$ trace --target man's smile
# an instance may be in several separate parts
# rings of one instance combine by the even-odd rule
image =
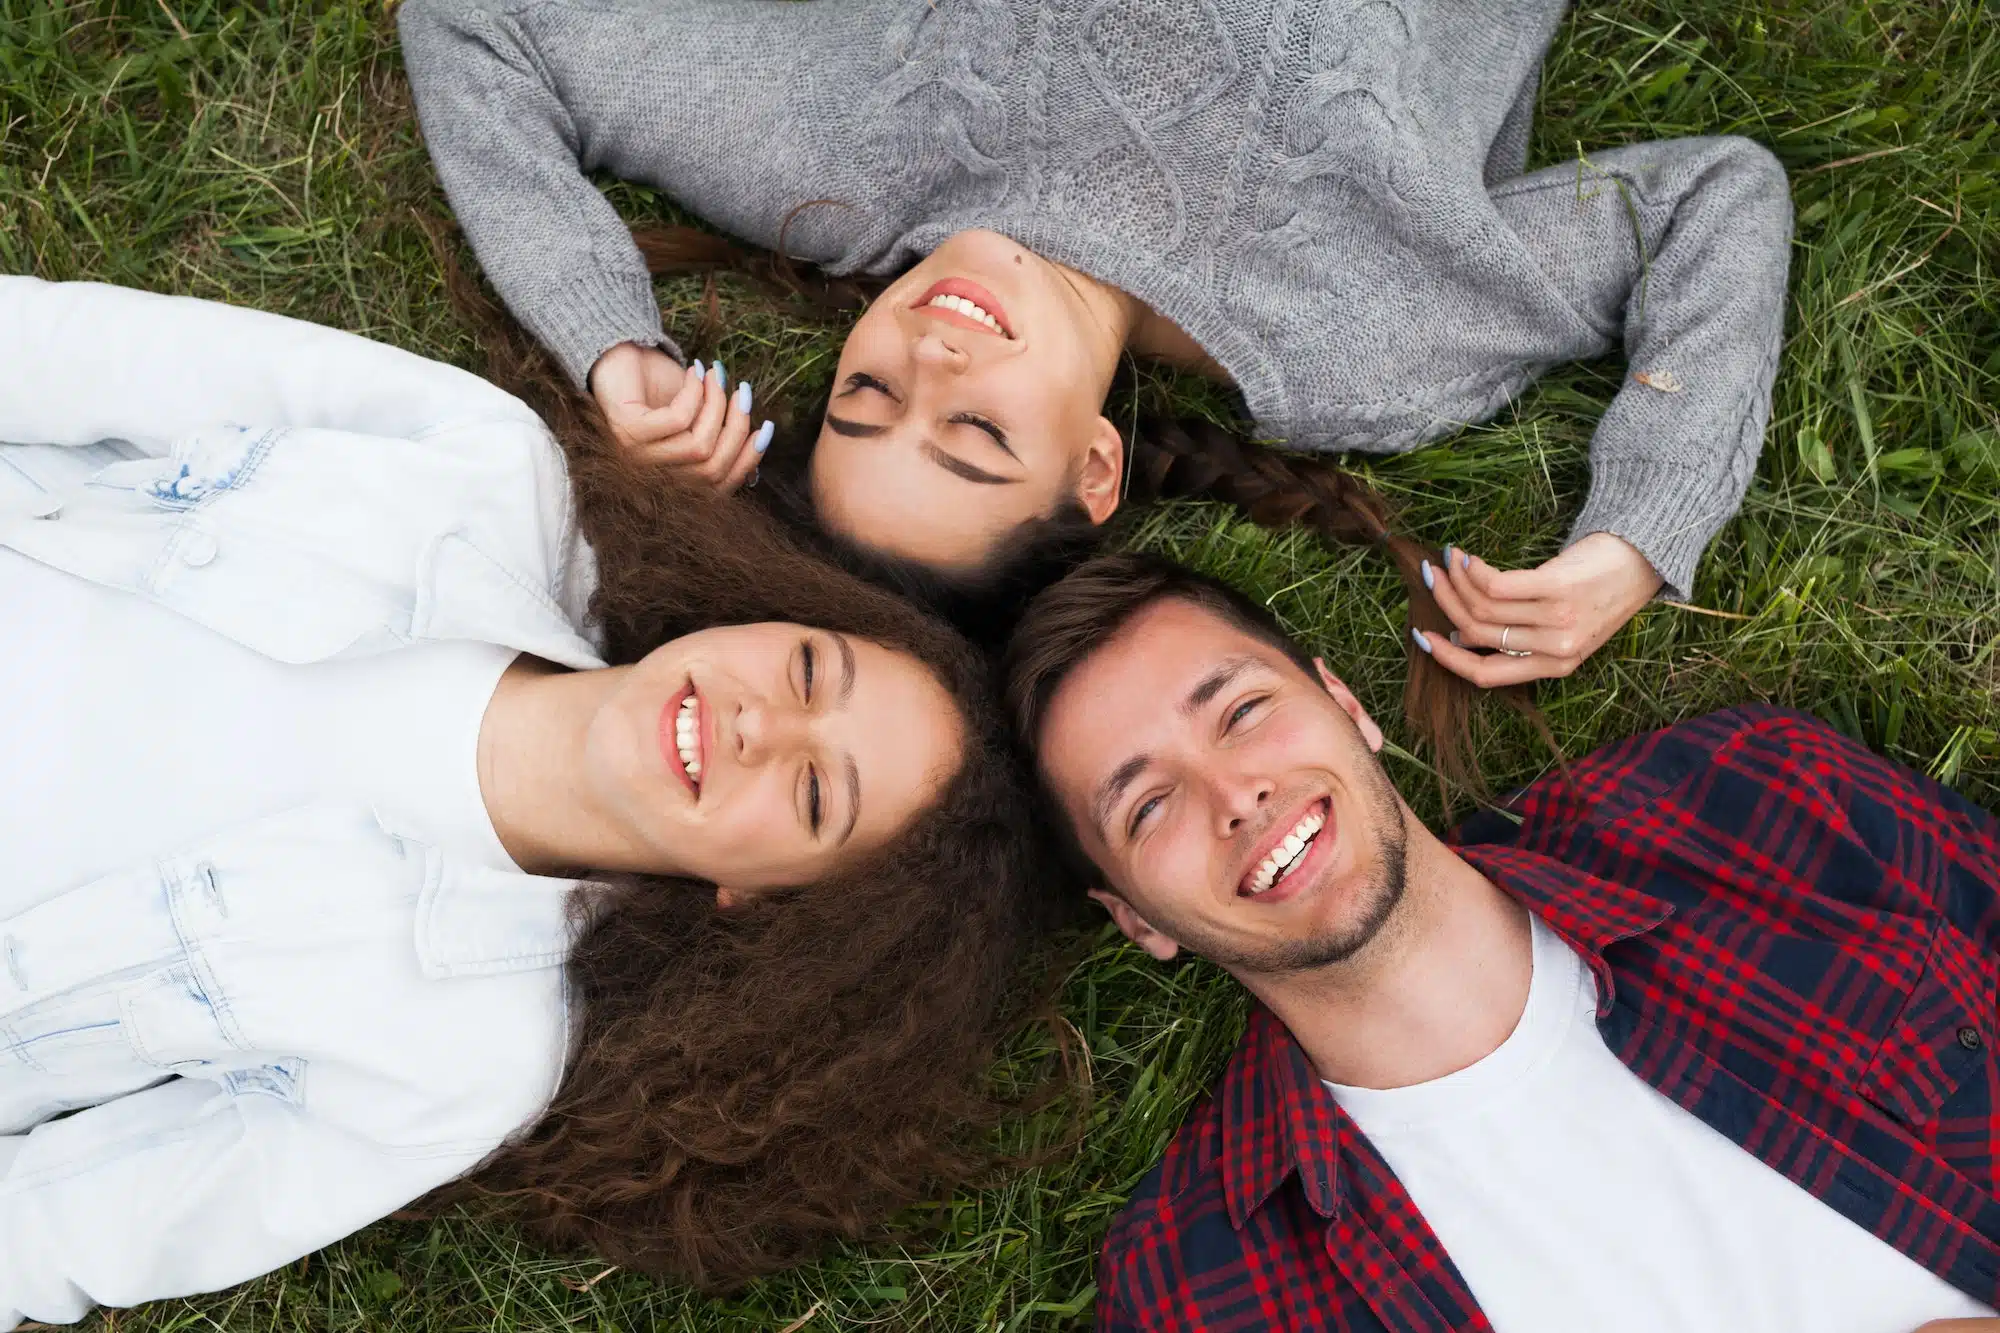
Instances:
[[[1276,821],[1253,851],[1249,869],[1240,876],[1235,890],[1238,897],[1269,905],[1288,901],[1303,892],[1331,855],[1337,841],[1337,825],[1329,796],[1315,798],[1288,820]]]

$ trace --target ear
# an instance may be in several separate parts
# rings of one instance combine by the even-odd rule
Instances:
[[[1150,955],[1162,962],[1169,961],[1177,955],[1180,947],[1178,943],[1150,926],[1130,904],[1114,892],[1092,889],[1088,896],[1106,909],[1121,932]]]
[[[1370,750],[1379,754],[1384,742],[1384,734],[1350,689],[1330,671],[1322,659],[1315,657],[1314,663],[1322,684],[1328,693],[1356,725]]]
[[[1106,522],[1119,506],[1124,473],[1125,446],[1117,427],[1107,417],[1099,416],[1091,428],[1078,475],[1076,497],[1096,525]]]
[[[718,885],[716,891],[716,907],[721,910],[728,910],[739,906],[744,900],[744,895],[726,886]]]

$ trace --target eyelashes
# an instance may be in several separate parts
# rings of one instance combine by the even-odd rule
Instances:
[[[974,412],[958,412],[946,419],[951,424],[970,426],[985,433],[1005,452],[1013,454],[1006,432],[991,419]],[[845,397],[864,389],[879,393],[895,402],[902,401],[884,381],[866,372],[857,371],[849,374],[842,382],[839,397]]]

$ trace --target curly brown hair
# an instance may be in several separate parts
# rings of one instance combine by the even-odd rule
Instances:
[[[1051,905],[1052,857],[1031,819],[1025,771],[993,696],[990,664],[952,631],[905,601],[810,556],[773,519],[738,503],[688,491],[613,446],[591,403],[571,393],[544,356],[447,257],[453,299],[480,335],[488,376],[530,401],[565,448],[582,531],[600,568],[592,609],[614,663],[634,661],[662,642],[706,626],[786,619],[842,631],[914,655],[950,690],[966,722],[964,761],[935,800],[889,848],[829,880],[720,912],[711,885],[649,876],[610,876],[579,895],[568,979],[581,1018],[562,1085],[542,1119],[444,1198],[497,1209],[559,1249],[585,1248],[629,1268],[722,1288],[805,1259],[833,1238],[866,1236],[918,1201],[995,1163],[986,1133],[1019,1104],[998,1096],[990,1075],[997,1045],[1020,1024],[1036,994],[1023,980]]]

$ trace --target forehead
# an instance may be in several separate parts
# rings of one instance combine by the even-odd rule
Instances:
[[[1179,598],[1166,598],[1138,613],[1066,679],[1052,698],[1037,739],[1041,766],[1065,805],[1085,796],[1108,774],[1135,754],[1155,749],[1192,725],[1180,709],[1191,692],[1225,663],[1246,659],[1283,672],[1291,664],[1280,652],[1217,615]]]
[[[963,761],[965,723],[956,702],[926,666],[910,655],[854,636],[855,674],[850,721],[851,739],[862,790],[862,814],[853,838],[856,848],[874,847],[893,839]],[[827,672],[838,671],[836,664],[826,663]]]

